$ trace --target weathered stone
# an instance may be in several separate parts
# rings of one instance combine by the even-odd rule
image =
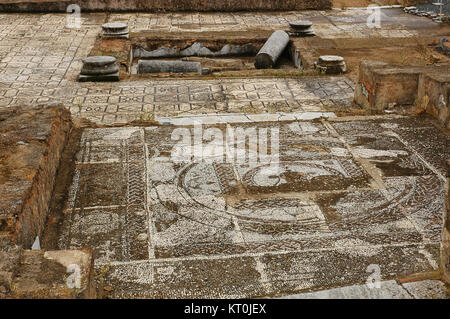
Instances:
[[[299,21],[294,21],[289,23],[290,27],[291,28],[287,31],[290,36],[300,37],[305,36],[311,36],[315,35],[315,33],[312,27],[312,22],[307,20],[297,20]]]
[[[370,61],[361,61],[359,69],[359,78],[355,90],[355,95],[354,100],[358,105],[375,110],[383,110],[393,103],[400,105],[414,105],[418,96],[420,74],[430,72],[439,72],[445,75],[449,73],[449,65],[433,66],[416,66],[394,65],[382,62]]]
[[[61,105],[4,109],[0,113],[0,194],[2,194],[0,204],[0,216],[3,220],[1,232],[3,233],[0,249],[17,244],[25,248],[30,248],[36,237],[41,236],[47,217],[49,201],[52,195],[56,173],[60,163],[60,158],[71,127],[71,121],[70,112]]]
[[[189,57],[193,56],[210,57],[235,56],[246,55],[255,55],[258,51],[258,47],[251,43],[240,45],[226,44],[219,51],[214,51],[206,47],[201,42],[195,42],[194,44],[184,49],[177,47],[161,47],[155,50],[149,51],[140,47],[133,49],[133,57],[138,58],[150,58],[173,57]]]
[[[127,29],[127,24],[119,22],[110,22],[102,25],[102,29],[105,31],[112,32],[117,33],[115,32],[120,32],[126,29]]]
[[[111,65],[107,65],[100,67],[91,67],[84,65],[80,73],[82,75],[104,75],[113,74],[119,72],[119,67],[115,64],[109,64]]]
[[[272,68],[276,63],[278,59],[286,48],[289,42],[289,36],[285,31],[278,30],[273,33],[258,53],[255,60],[255,66],[257,69]]]
[[[182,73],[195,72],[202,73],[202,68],[200,62],[185,61],[174,61],[154,60],[148,61],[150,60],[139,60],[137,69],[139,74],[152,73]]]
[[[15,298],[56,298],[60,299],[73,298],[95,298],[96,294],[93,278],[93,261],[92,252],[88,249],[78,249],[80,250],[38,251],[24,251],[23,259],[18,267],[16,275],[12,282],[11,286],[10,297]]]
[[[440,123],[448,129],[450,129],[450,73],[444,71],[445,68],[441,69],[437,66],[436,69],[420,75],[418,85],[418,102],[421,107],[438,119]]]
[[[91,56],[84,59],[83,60],[83,64],[84,66],[93,68],[98,67],[104,67],[104,66],[112,64],[116,62],[116,58],[111,56]]]
[[[326,55],[324,56],[320,56],[318,61],[315,64],[315,68],[322,72],[326,74],[336,74],[345,73],[347,69],[346,68],[346,64],[343,57],[330,55]]]
[[[402,284],[402,285],[414,298],[419,299],[446,299],[448,298],[445,285],[442,281],[438,280],[423,280],[421,281],[410,282]]]
[[[91,56],[83,59],[83,66],[78,77],[78,81],[82,82],[93,81],[119,81],[119,68],[115,63],[117,58],[110,56]]]
[[[307,20],[299,20],[295,21],[289,22],[289,26],[290,25],[292,29],[297,30],[302,30],[307,29],[312,26],[312,22]]]
[[[102,27],[103,31],[102,36],[106,38],[121,38],[128,39],[129,37],[129,32],[127,24],[118,22],[110,22],[102,25]]]
[[[404,288],[393,280],[389,281],[384,281],[380,282],[380,287],[374,287],[370,288],[367,284],[349,286],[314,292],[304,293],[293,295],[289,295],[282,298],[283,299],[413,299]]]
[[[22,249],[19,247],[12,247],[6,251],[0,251],[0,287],[4,287],[5,293],[10,289],[13,279],[16,276],[18,267],[20,263],[22,256]]]

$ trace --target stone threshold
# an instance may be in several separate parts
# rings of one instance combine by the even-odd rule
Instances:
[[[302,112],[286,113],[280,112],[278,113],[255,114],[251,113],[240,113],[208,114],[194,115],[188,116],[166,117],[158,117],[154,119],[162,125],[167,125],[182,126],[202,124],[228,124],[260,122],[274,122],[293,121],[312,120],[324,118],[334,118],[337,116],[332,112]]]

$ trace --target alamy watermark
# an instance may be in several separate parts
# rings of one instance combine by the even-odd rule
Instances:
[[[66,268],[66,273],[67,273],[71,274],[66,278],[66,283],[67,287],[72,289],[76,288],[77,289],[81,288],[81,269],[79,265],[75,264],[71,264]]]
[[[71,14],[67,16],[66,21],[66,27],[69,28],[77,28],[77,29],[81,28],[81,9],[79,5],[75,4],[71,4],[67,7],[66,12]]]
[[[381,8],[378,6],[374,5],[370,5],[365,9],[370,13],[369,16],[367,18],[366,23],[367,27],[371,29],[376,28],[381,28]]]
[[[171,153],[171,160],[175,163],[187,162],[228,163],[255,165],[268,165],[272,167],[279,165],[279,127],[232,127],[228,124],[225,130],[215,127],[204,128],[199,121],[192,129],[188,128],[178,128],[174,129],[171,135],[171,139],[176,142]]]
[[[372,289],[377,288],[377,289],[381,288],[381,269],[379,265],[377,264],[372,264],[367,267],[366,272],[371,273],[367,279],[366,284],[369,289]]]

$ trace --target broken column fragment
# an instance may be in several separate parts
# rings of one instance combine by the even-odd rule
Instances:
[[[90,56],[83,60],[83,66],[80,73],[78,80],[81,82],[92,81],[119,81],[119,68],[115,63],[117,59],[111,56]]]
[[[203,75],[202,67],[200,62],[185,61],[176,61],[154,60],[139,60],[138,63],[137,74],[154,73],[183,73],[196,72]]]
[[[287,46],[289,42],[289,35],[285,31],[279,30],[273,33],[258,53],[255,60],[255,67],[258,69],[272,68],[276,63],[278,59],[281,55]]]

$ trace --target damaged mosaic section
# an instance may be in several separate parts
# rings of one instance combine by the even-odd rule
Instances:
[[[445,186],[442,175],[427,159],[419,144],[406,142],[403,133],[418,129],[437,135],[436,129],[424,123],[419,128],[414,121],[409,119],[343,121],[338,118],[329,120],[215,124],[204,125],[200,140],[182,141],[172,133],[181,127],[194,137],[197,126],[166,126],[86,129],[83,135],[81,149],[77,156],[76,172],[65,211],[65,218],[59,241],[60,249],[73,249],[88,245],[94,247],[96,267],[111,265],[106,281],[115,288],[110,297],[143,297],[176,298],[184,296],[207,297],[252,297],[290,293],[333,285],[347,285],[359,283],[367,277],[366,267],[377,262],[389,278],[437,268],[440,230],[443,215]],[[275,147],[267,139],[268,155],[274,148],[278,150],[278,162],[264,163],[250,160],[251,149],[247,140],[227,139],[227,129],[250,129],[254,126],[259,129],[278,129],[279,145]],[[221,133],[222,140],[213,143],[220,150],[234,148],[248,151],[244,161],[226,161],[226,157],[207,157],[197,161],[193,158],[173,158],[173,151],[178,143],[187,148],[212,143],[203,133],[210,129]],[[438,143],[448,143],[448,137],[441,136]],[[223,269],[223,277],[217,275],[218,268]],[[387,256],[396,255],[395,263]]]

